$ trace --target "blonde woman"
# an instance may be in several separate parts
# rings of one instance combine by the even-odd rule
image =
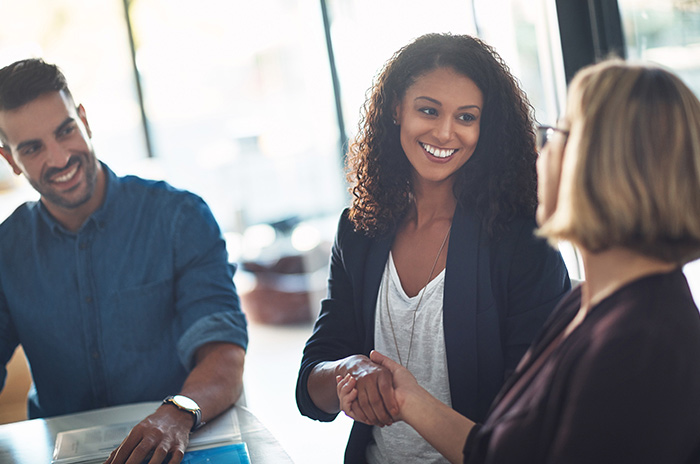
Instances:
[[[676,76],[659,68],[613,61],[583,69],[571,83],[566,116],[556,128],[540,128],[539,188],[538,233],[553,241],[567,239],[580,247],[588,280],[564,298],[496,399],[485,421],[479,425],[440,404],[415,382],[409,372],[376,351],[370,358],[391,371],[397,403],[393,418],[404,420],[453,462],[482,463],[700,463],[700,317],[680,267],[700,254],[700,102]],[[355,380],[348,375],[337,386],[344,410],[356,396]]]

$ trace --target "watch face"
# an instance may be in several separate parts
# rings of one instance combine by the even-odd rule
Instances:
[[[189,398],[185,396],[180,395],[176,395],[172,397],[172,401],[182,408],[188,410],[193,411],[199,409],[198,405],[194,401]]]

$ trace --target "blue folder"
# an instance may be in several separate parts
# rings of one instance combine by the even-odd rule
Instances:
[[[200,450],[186,452],[181,464],[217,464],[221,463],[232,464],[250,464],[250,460],[246,444],[244,443],[238,443],[234,444]]]

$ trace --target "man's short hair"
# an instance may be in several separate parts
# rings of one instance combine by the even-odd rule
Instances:
[[[570,86],[566,116],[571,129],[565,150],[556,212],[541,227],[539,233],[553,240],[559,239],[568,240],[592,252],[602,251],[614,247],[623,247],[657,259],[682,265],[700,255],[700,101],[678,77],[661,68],[612,60],[585,68],[576,75]]]
[[[14,110],[32,101],[43,94],[56,91],[62,91],[72,98],[64,75],[56,65],[48,64],[41,59],[25,59],[8,65],[0,70],[0,111]]]

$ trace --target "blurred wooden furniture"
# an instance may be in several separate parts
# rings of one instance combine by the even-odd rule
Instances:
[[[19,345],[7,366],[7,376],[3,390],[0,393],[0,424],[19,421],[27,419],[27,396],[31,383],[31,374],[22,347]]]

